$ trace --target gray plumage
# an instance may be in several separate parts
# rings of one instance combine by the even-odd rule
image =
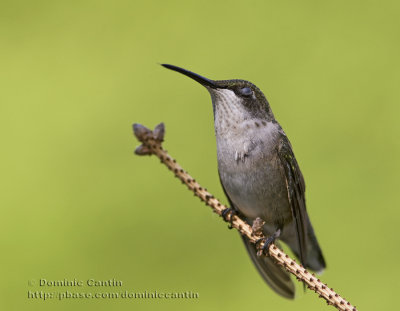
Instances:
[[[308,216],[305,204],[305,182],[293,153],[291,145],[284,131],[275,119],[269,104],[263,93],[253,84],[244,80],[227,80],[215,81],[207,79],[184,69],[170,65],[162,65],[168,68],[187,75],[205,86],[211,95],[214,114],[214,123],[217,146],[217,153],[219,176],[225,193],[232,207],[236,211],[251,224],[258,217],[265,221],[263,231],[266,236],[270,236],[277,232],[281,232],[279,239],[288,245],[306,268],[319,272],[323,270],[326,265]],[[279,294],[287,298],[294,298],[295,288],[288,273],[274,263],[271,258],[257,256],[255,246],[243,236],[243,241],[250,256],[257,269],[267,284]]]

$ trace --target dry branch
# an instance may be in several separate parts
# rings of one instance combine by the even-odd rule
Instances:
[[[134,133],[137,138],[142,144],[134,150],[137,155],[156,155],[161,161],[164,164],[198,197],[214,210],[214,212],[221,216],[223,211],[228,207],[222,204],[210,193],[204,188],[183,169],[162,147],[165,129],[163,122],[155,127],[154,132],[139,124],[133,124]],[[275,259],[276,263],[282,266],[289,272],[296,276],[298,280],[303,282],[309,289],[317,293],[319,297],[325,299],[328,304],[333,306],[340,310],[353,311],[357,311],[357,309],[333,290],[323,283],[312,273],[308,272],[304,267],[291,258],[280,249],[273,243],[268,247],[269,255]],[[264,238],[263,234],[255,231],[252,227],[237,216],[235,214],[230,220],[232,227],[236,229],[243,235],[247,236],[252,243],[258,242],[260,238]],[[259,242],[258,247],[262,249],[264,242]]]

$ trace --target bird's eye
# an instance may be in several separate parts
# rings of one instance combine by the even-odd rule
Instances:
[[[239,89],[239,93],[244,96],[248,97],[252,95],[253,93],[251,89],[252,88],[247,87],[246,87]]]

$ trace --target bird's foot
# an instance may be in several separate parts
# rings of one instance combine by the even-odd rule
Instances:
[[[256,248],[258,248],[258,244],[262,241],[264,242],[264,244],[257,254],[259,256],[263,255],[261,254],[269,255],[269,248],[271,244],[275,242],[276,239],[280,236],[281,230],[279,229],[277,230],[276,230],[274,234],[266,238],[262,238],[256,241]]]
[[[230,229],[234,228],[233,227],[232,225],[233,219],[233,215],[234,217],[237,213],[234,209],[230,207],[231,208],[226,208],[226,209],[222,211],[221,215],[224,220],[225,221],[230,223],[228,227]]]

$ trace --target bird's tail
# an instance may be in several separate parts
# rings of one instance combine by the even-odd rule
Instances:
[[[315,234],[313,228],[309,219],[308,218],[307,237],[307,257],[305,267],[317,272],[318,273],[322,273],[326,266],[325,260]]]
[[[305,263],[301,263],[307,268],[317,272],[318,273],[322,273],[326,266],[326,264],[320,247],[310,221],[307,216],[307,221],[306,250]],[[280,237],[282,241],[288,245],[296,256],[298,259],[300,254],[298,240],[297,242],[296,228],[294,224],[285,227],[283,231],[283,235]]]
[[[255,245],[249,241],[247,237],[242,236],[242,238],[250,257],[252,260],[258,271],[267,284],[276,292],[282,296],[286,298],[293,299],[295,294],[295,287],[290,277],[290,274],[284,270],[274,262],[272,258],[263,256],[261,257],[257,256],[257,250]]]

